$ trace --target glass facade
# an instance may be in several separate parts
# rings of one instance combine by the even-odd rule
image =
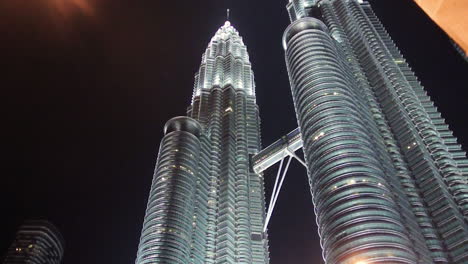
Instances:
[[[159,263],[269,263],[267,235],[262,232],[265,216],[264,184],[262,175],[252,172],[250,157],[260,150],[260,124],[258,109],[256,104],[254,80],[246,47],[236,29],[227,21],[215,34],[202,57],[200,69],[196,75],[192,103],[188,109],[188,116],[174,118],[168,121],[165,127],[165,135],[161,143],[136,260],[137,264]]]
[[[309,179],[325,261],[330,264],[385,263],[468,263],[468,209],[467,158],[449,129],[367,2],[354,0],[291,0],[287,6],[292,23],[285,31],[283,38],[286,60],[299,127],[301,132]]]

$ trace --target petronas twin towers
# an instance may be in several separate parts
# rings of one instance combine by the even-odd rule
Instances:
[[[203,56],[199,72],[195,76],[193,97],[186,116],[173,118],[166,123],[165,134],[160,147],[137,255],[136,264],[160,263],[269,263],[267,224],[269,217],[265,209],[264,182],[258,163],[273,163],[289,156],[298,157],[292,152],[302,146],[318,225],[324,259],[327,264],[468,263],[468,160],[440,115],[366,1],[350,0],[291,0],[287,6],[292,23],[284,32],[283,43],[299,128],[284,139],[261,152],[259,110],[256,104],[254,80],[246,48],[238,32],[227,22],[216,32]],[[300,136],[288,140],[291,134]],[[306,260],[312,264],[320,260]]]

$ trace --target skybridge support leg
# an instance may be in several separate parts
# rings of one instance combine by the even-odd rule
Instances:
[[[297,155],[295,152],[289,150],[289,148],[287,148],[286,151],[289,155],[293,157],[298,161],[307,169],[307,166],[305,162],[298,156]]]
[[[263,232],[266,232],[268,225],[268,224],[270,220],[276,203],[282,186],[288,169],[293,156],[289,156],[286,166],[282,174],[282,176],[281,173],[284,158],[281,160],[280,165],[275,182],[275,184],[268,209],[266,220],[264,225]],[[281,180],[280,179],[279,184],[278,186],[278,181],[280,176],[281,174]]]

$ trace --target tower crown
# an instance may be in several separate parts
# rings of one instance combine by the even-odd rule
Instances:
[[[209,90],[216,87],[223,88],[227,86],[231,86],[235,89],[240,89],[245,90],[248,95],[254,95],[254,90],[253,75],[246,47],[238,31],[232,26],[230,21],[226,21],[217,31],[210,41],[206,50],[202,57],[201,65],[199,71],[195,74],[194,97],[201,94],[202,90]]]
[[[240,41],[243,45],[242,39],[239,35],[238,31],[231,25],[230,21],[225,21],[224,25],[219,28],[216,33],[213,37],[210,43],[210,44],[214,41],[224,40],[225,41],[229,39],[229,38],[233,38],[233,41]]]

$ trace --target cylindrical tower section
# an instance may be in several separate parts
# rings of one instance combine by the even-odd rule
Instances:
[[[308,168],[309,180],[318,223],[324,257],[326,264],[386,263],[418,263],[418,258],[413,249],[414,245],[409,236],[386,178],[383,166],[379,160],[374,141],[368,129],[366,109],[358,108],[359,92],[352,82],[348,82],[345,70],[339,61],[335,45],[328,32],[327,26],[317,19],[308,17],[297,20],[288,27],[283,37],[283,44],[286,51],[286,59],[296,113],[304,144],[304,152]]]
[[[151,189],[144,221],[136,263],[140,264],[155,263],[193,263],[190,259],[191,239],[196,222],[194,222],[194,208],[197,177],[198,160],[200,149],[200,141],[201,125],[195,120],[188,117],[175,117],[167,122],[164,129],[165,135],[161,143]]]

